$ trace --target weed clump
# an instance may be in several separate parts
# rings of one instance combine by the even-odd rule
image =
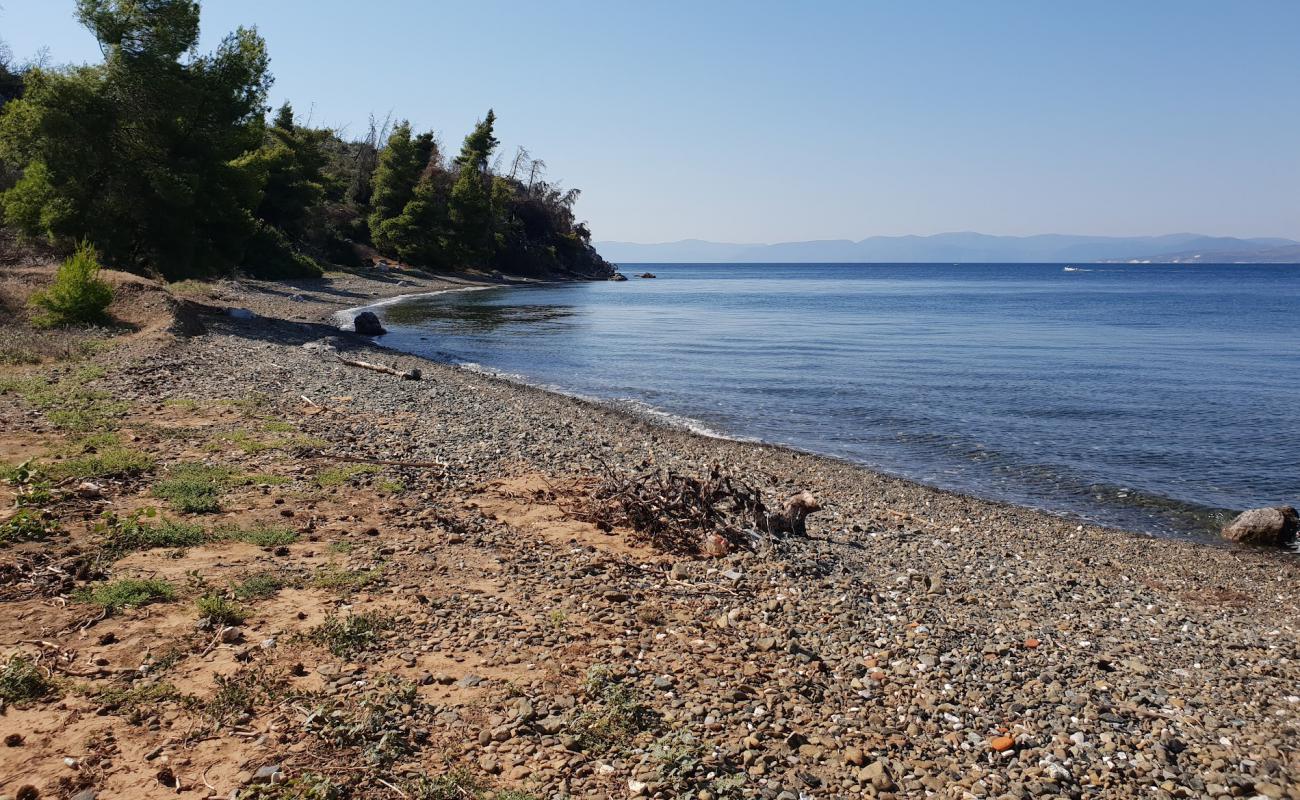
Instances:
[[[126,608],[136,608],[159,602],[166,602],[174,599],[176,595],[175,588],[167,581],[156,579],[120,579],[85,589],[78,593],[77,599],[97,605],[110,613]]]
[[[208,539],[202,526],[164,518],[156,524],[147,523],[144,519],[156,516],[156,509],[148,508],[123,517],[108,514],[98,527],[105,535],[107,548],[115,554],[124,555],[131,552],[161,548],[182,548],[203,545]]]
[[[233,592],[236,599],[244,601],[269,598],[273,596],[286,585],[285,581],[277,574],[270,572],[262,572],[247,576],[233,587]]]
[[[313,578],[312,583],[315,587],[335,591],[345,595],[354,593],[382,579],[382,573],[381,569],[359,570],[347,570],[332,564],[319,570]]]
[[[651,727],[654,722],[653,714],[640,700],[635,688],[617,680],[608,666],[595,665],[589,669],[583,688],[586,696],[592,702],[592,706],[578,715],[574,722],[574,728],[584,749],[596,752],[605,752],[627,744],[639,733]]]
[[[125,447],[116,434],[104,432],[83,437],[60,450],[61,459],[40,464],[37,469],[41,477],[56,482],[71,479],[86,479],[116,477],[130,477],[152,470],[155,461],[148,454]]]
[[[241,625],[247,619],[247,609],[219,594],[212,593],[201,596],[196,601],[196,605],[200,613],[201,618],[219,626]]]
[[[196,463],[182,463],[170,468],[167,478],[155,484],[152,491],[154,496],[167,501],[179,511],[190,513],[210,513],[220,510],[219,497],[235,475],[229,468]]]
[[[20,703],[41,698],[48,694],[53,688],[51,683],[32,660],[20,655],[13,655],[0,670],[0,699],[7,703]]]
[[[310,642],[326,647],[333,655],[343,658],[349,658],[369,648],[378,638],[380,633],[390,627],[390,621],[377,614],[369,612],[355,615],[350,613],[344,618],[330,613],[322,623],[308,632],[307,637]]]
[[[286,683],[283,676],[272,675],[264,666],[242,669],[230,676],[216,675],[217,689],[213,696],[204,703],[204,710],[208,717],[220,724],[252,712],[258,705],[272,700],[282,694]]]
[[[340,486],[359,476],[371,474],[378,472],[378,467],[370,465],[349,465],[320,471],[316,479],[319,486],[323,488],[330,488]]]
[[[57,531],[57,524],[45,514],[24,508],[0,524],[0,547],[6,547],[20,542],[44,540]]]
[[[219,528],[215,533],[219,538],[244,542],[261,547],[277,547],[295,543],[299,538],[299,534],[292,528],[259,523],[247,528],[232,526]]]
[[[39,312],[32,320],[38,326],[47,328],[81,324],[99,324],[108,321],[107,310],[113,299],[113,289],[98,276],[101,268],[95,248],[84,242],[60,266],[50,287],[32,297],[30,305]]]

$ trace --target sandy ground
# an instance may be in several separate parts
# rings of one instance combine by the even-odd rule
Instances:
[[[779,448],[708,439],[583,402],[374,348],[328,324],[335,310],[392,295],[464,286],[464,279],[384,271],[292,285],[238,282],[173,287],[174,297],[129,277],[115,313],[131,326],[98,332],[3,368],[0,459],[12,465],[34,458],[39,475],[0,487],[3,521],[29,511],[0,551],[0,656],[16,656],[0,676],[0,793],[13,797],[316,797],[784,797],[1299,797],[1296,561],[1284,553],[1153,539],[948,493]],[[809,535],[713,559],[657,551],[619,527],[607,532],[582,519],[593,481],[610,469],[624,475],[650,464],[700,476],[714,463],[775,499],[809,489],[825,507],[809,519]],[[334,354],[424,371],[418,382],[340,364]],[[153,596],[114,606],[121,579],[150,580]],[[39,271],[5,285],[11,297],[40,278]],[[222,307],[251,308],[254,319],[228,317]],[[2,332],[8,342],[23,328],[20,314]]]

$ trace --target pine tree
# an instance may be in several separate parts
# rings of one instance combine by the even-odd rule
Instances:
[[[465,139],[462,149],[455,162],[459,168],[459,173],[451,191],[449,202],[449,220],[452,231],[448,246],[462,267],[485,267],[495,253],[494,226],[494,212],[492,200],[491,179],[487,169],[490,157],[498,142],[494,135],[495,114],[490,109],[486,116]]]
[[[393,243],[386,234],[385,223],[399,216],[412,198],[424,164],[420,163],[422,150],[427,160],[429,150],[425,149],[425,136],[413,141],[409,122],[403,121],[394,130],[380,156],[374,177],[369,224],[372,240],[381,252],[392,253]],[[432,137],[428,136],[428,148],[432,146]]]
[[[6,103],[0,118],[0,157],[22,170],[22,178],[0,198],[6,221],[64,247],[84,239],[96,246],[110,264],[176,277],[226,269],[243,261],[246,244],[257,228],[250,211],[258,202],[259,173],[239,159],[261,144],[265,98],[271,81],[265,44],[253,30],[240,29],[227,37],[213,54],[193,53],[198,38],[199,8],[194,0],[77,0],[77,17],[97,38],[105,55],[103,64],[59,70],[34,69],[27,73],[23,98]]]

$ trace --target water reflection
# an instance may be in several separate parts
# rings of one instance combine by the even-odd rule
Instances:
[[[566,327],[579,313],[574,306],[555,304],[502,302],[506,293],[496,290],[417,298],[384,308],[384,318],[393,325],[428,327],[442,325],[455,325],[458,331],[466,333],[489,333],[513,326],[528,329],[529,333],[544,332],[547,327]]]

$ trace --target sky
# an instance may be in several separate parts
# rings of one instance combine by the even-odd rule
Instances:
[[[434,2],[407,0],[205,0],[202,49],[210,49],[236,26],[256,26],[268,42],[275,76],[272,103],[291,100],[299,114],[359,137],[370,115],[409,118],[416,127],[437,131],[450,150],[492,106],[505,151],[522,145],[547,163],[551,178],[583,191],[577,210],[599,240],[768,242],[970,230],[1009,235],[1052,233],[1139,235],[1190,231],[1214,235],[1300,237],[1300,4],[1292,0],[1091,0],[1085,3],[985,0],[766,2],[762,0],[585,0]],[[21,61],[45,50],[52,64],[97,61],[99,48],[73,18],[74,0],[0,0],[0,34]]]

